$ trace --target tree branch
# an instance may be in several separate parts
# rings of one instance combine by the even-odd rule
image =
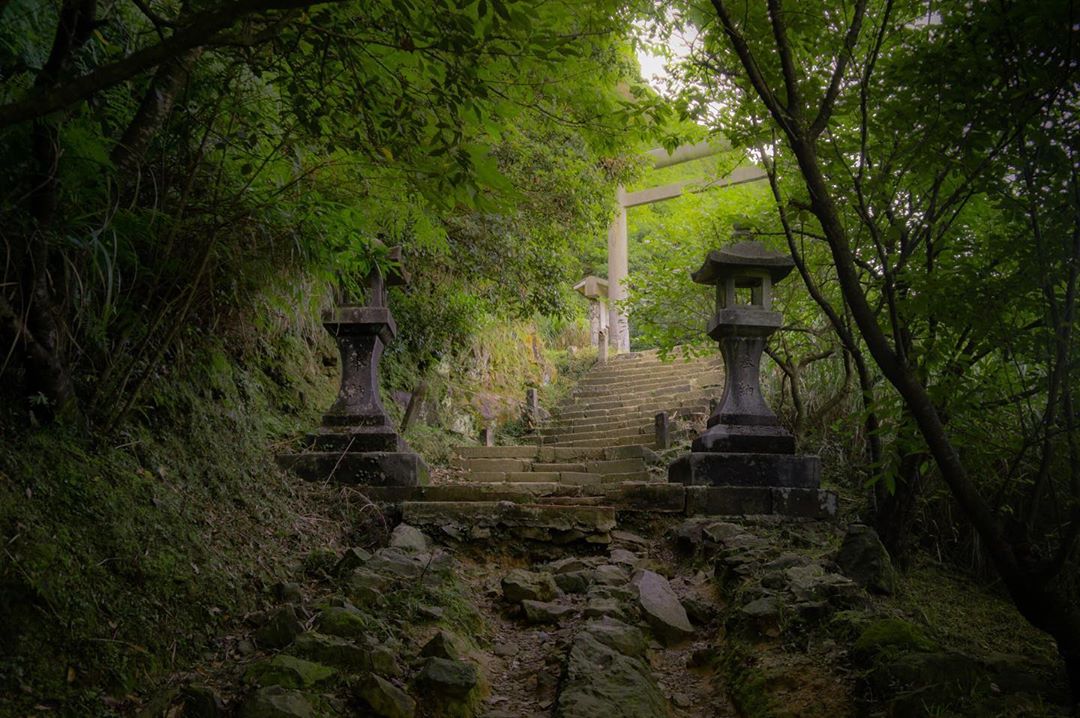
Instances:
[[[42,117],[86,99],[96,93],[125,81],[197,47],[215,45],[219,34],[247,16],[266,11],[294,9],[343,0],[236,0],[224,8],[195,14],[184,28],[177,31],[164,41],[137,51],[116,62],[98,67],[87,73],[51,87],[38,89],[22,99],[0,106],[0,128]]]

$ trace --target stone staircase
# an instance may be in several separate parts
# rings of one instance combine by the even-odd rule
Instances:
[[[508,530],[524,538],[561,543],[578,540],[605,544],[620,512],[702,515],[779,514],[823,519],[836,513],[836,496],[830,492],[751,486],[688,486],[667,482],[666,471],[650,475],[649,464],[657,464],[656,425],[656,415],[705,421],[711,401],[721,396],[723,385],[723,364],[719,354],[697,359],[662,362],[654,351],[621,355],[589,372],[522,445],[457,447],[454,465],[461,472],[453,479],[432,485],[408,487],[372,487],[367,490],[372,501],[398,504],[407,523],[435,528],[461,539],[484,540],[494,530]]]
[[[650,480],[647,462],[656,446],[655,416],[663,411],[669,418],[697,416],[702,419],[707,415],[710,400],[722,390],[722,362],[718,357],[662,362],[654,351],[622,355],[588,373],[570,395],[554,408],[550,417],[538,425],[527,446],[458,447],[456,465],[467,472],[466,481],[498,485],[539,484],[589,487]]]

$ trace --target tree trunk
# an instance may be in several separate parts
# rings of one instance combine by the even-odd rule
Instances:
[[[123,177],[134,171],[142,160],[152,140],[162,128],[172,109],[176,98],[186,82],[192,69],[202,52],[202,48],[193,48],[161,65],[152,79],[135,114],[112,153],[112,160],[118,177]]]

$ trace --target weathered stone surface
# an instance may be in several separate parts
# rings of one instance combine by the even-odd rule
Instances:
[[[537,529],[542,531],[559,532],[581,531],[587,538],[601,533],[605,536],[615,525],[615,513],[612,507],[599,506],[516,504],[509,502],[477,502],[405,502],[402,507],[403,519],[410,524],[418,526],[458,526],[460,535],[467,535],[466,529],[477,525],[491,528],[500,527]]]
[[[616,639],[612,632],[597,634],[588,629],[580,632],[574,639],[559,694],[555,714],[556,718],[598,718],[602,716],[618,716],[622,718],[654,718],[669,715],[670,710],[652,675],[646,662],[636,654],[637,643],[632,640]],[[624,643],[633,644],[626,654],[610,645]]]
[[[592,580],[595,584],[610,586],[619,586],[625,584],[629,577],[626,569],[620,566],[610,564],[606,564],[597,567],[592,573]]]
[[[683,485],[675,483],[640,482],[620,482],[587,487],[585,492],[590,495],[603,496],[605,502],[611,504],[620,511],[660,513],[684,513],[686,502],[686,491]]]
[[[311,661],[333,667],[344,672],[352,673],[371,670],[371,663],[368,651],[348,639],[311,632],[298,636],[289,648],[289,653]]]
[[[635,566],[640,559],[637,555],[632,552],[625,549],[617,548],[612,548],[609,553],[610,560],[613,564],[631,567]]]
[[[610,617],[622,620],[626,620],[626,612],[623,604],[613,598],[593,597],[588,602],[583,612],[584,617],[589,618],[595,618]]]
[[[566,573],[559,573],[555,574],[554,579],[559,589],[566,593],[573,594],[585,593],[591,584],[592,580],[592,572],[589,570],[579,570]]]
[[[648,643],[645,636],[639,629],[613,617],[604,617],[599,620],[590,621],[584,628],[591,636],[603,644],[626,656],[635,657],[644,656]]]
[[[712,515],[732,516],[770,514],[773,510],[773,494],[768,487],[686,486],[686,512],[689,516]]]
[[[434,553],[413,553],[394,546],[377,550],[370,561],[365,566],[365,570],[384,575],[409,580],[422,578],[430,585],[436,585],[452,568],[452,560],[449,555],[438,551]]]
[[[380,718],[414,718],[416,711],[416,702],[405,692],[393,684],[377,675],[372,674],[365,678],[358,688],[357,693],[374,715]]]
[[[558,588],[551,574],[544,572],[533,572],[522,569],[512,569],[502,580],[501,584],[504,598],[509,602],[516,603],[526,600],[543,601],[549,601],[558,594]]]
[[[245,680],[257,686],[279,686],[283,688],[304,689],[332,683],[337,677],[337,671],[333,668],[289,655],[281,654],[267,661],[262,661],[251,665],[245,672]]]
[[[379,675],[387,677],[396,677],[401,675],[402,671],[397,659],[396,653],[388,647],[379,645],[375,645],[369,647],[369,659],[372,671]]]
[[[718,452],[714,453],[691,453],[678,458],[669,467],[668,478],[670,482],[689,485],[760,487],[787,487],[817,489],[820,481],[820,459],[814,456],[795,456],[780,454]]]
[[[462,660],[464,652],[459,638],[447,630],[440,630],[422,647],[420,655],[424,657],[437,657],[457,661]]]
[[[427,538],[419,529],[404,523],[395,527],[390,537],[389,546],[411,552],[422,553],[430,550],[430,544]]]
[[[744,621],[758,634],[768,636],[779,636],[782,613],[782,603],[776,596],[764,596],[751,601],[740,608],[740,614]]]
[[[863,597],[857,585],[847,577],[826,571],[820,564],[811,563],[803,566],[793,566],[783,570],[788,582],[787,589],[797,601],[812,602],[824,601],[839,607],[848,607],[856,605],[861,602]]]
[[[780,515],[816,519],[829,519],[836,515],[838,508],[838,498],[835,492],[819,489],[778,488],[773,488],[772,492],[773,496],[773,512]]]
[[[292,606],[283,606],[274,611],[267,622],[254,633],[255,640],[261,648],[281,648],[287,646],[298,635],[303,631],[303,626],[297,618],[295,610]]]
[[[636,573],[631,582],[637,588],[639,602],[646,619],[657,638],[667,645],[675,644],[690,637],[694,632],[685,610],[666,579],[653,571],[644,570]]]
[[[469,662],[433,657],[427,659],[414,679],[414,683],[423,696],[438,702],[449,701],[464,701],[470,698],[473,692],[479,685],[479,673],[476,666]]]
[[[577,609],[572,606],[556,603],[531,600],[525,600],[521,602],[527,622],[533,624],[552,624],[557,623],[576,614]]]
[[[847,529],[844,540],[836,557],[836,562],[843,573],[861,586],[872,592],[890,595],[895,591],[897,579],[896,572],[888,552],[873,529],[863,524],[850,524]]]
[[[277,686],[273,686],[259,689],[242,702],[238,714],[240,718],[315,718],[316,712],[308,697],[296,690],[285,689]]]

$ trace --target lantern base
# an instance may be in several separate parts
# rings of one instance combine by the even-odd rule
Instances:
[[[692,452],[719,452],[775,454],[795,454],[795,439],[787,430],[780,426],[755,425],[747,426],[720,423],[714,425],[694,440],[692,444]]]
[[[281,467],[294,473],[303,479],[311,481],[333,481],[337,483],[377,486],[420,486],[428,484],[429,472],[427,465],[417,454],[406,451],[378,451],[355,453],[317,451],[311,452],[278,455],[277,460]]]
[[[668,471],[668,482],[690,485],[779,487],[817,489],[820,482],[820,459],[815,456],[798,456],[770,453],[696,452],[681,456],[670,465]]]

